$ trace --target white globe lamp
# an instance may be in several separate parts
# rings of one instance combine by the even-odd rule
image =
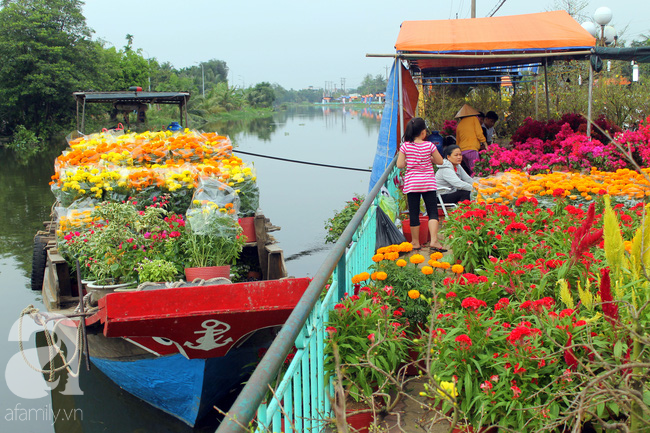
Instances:
[[[606,26],[605,25],[603,34],[604,36],[604,40],[607,45],[609,45],[613,44],[616,40],[617,33],[614,27],[610,26]]]
[[[582,27],[593,36],[598,39],[598,27],[594,23],[590,21],[587,21],[581,24]]]
[[[600,7],[595,11],[594,15],[594,19],[599,26],[604,26],[608,24],[611,20],[613,15],[611,10],[607,7]]]

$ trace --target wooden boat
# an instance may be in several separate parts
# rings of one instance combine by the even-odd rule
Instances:
[[[259,212],[254,218],[255,242],[247,243],[242,254],[256,259],[261,270],[261,281],[218,284],[210,281],[203,285],[188,283],[176,284],[172,287],[154,284],[134,290],[115,290],[87,289],[71,279],[68,264],[58,250],[55,238],[56,223],[50,222],[35,237],[32,287],[42,284],[43,300],[49,313],[34,315],[37,321],[54,320],[67,343],[73,346],[121,388],[192,426],[244,382],[252,371],[261,351],[269,346],[308,286],[309,278],[287,278],[282,250],[276,246],[270,232],[278,229]],[[89,299],[97,300],[97,305],[88,305]],[[67,359],[74,357],[67,347]],[[60,343],[56,350],[62,351]]]
[[[52,239],[45,250],[46,260],[43,276],[43,300],[52,318],[69,317],[61,322],[58,329],[64,332],[67,341],[75,343],[79,326],[85,325],[87,338],[87,353],[92,363],[124,390],[193,426],[196,422],[243,382],[252,371],[260,351],[267,348],[299,300],[310,281],[306,278],[286,278],[229,284],[194,285],[190,283],[177,287],[152,286],[138,291],[133,290],[109,293],[101,297],[95,310],[80,314],[80,300],[90,292],[82,289],[81,297],[75,284],[71,284],[68,266]],[[244,247],[261,251],[266,265],[265,277],[282,277],[286,274],[281,250],[272,244],[266,245],[267,237],[261,229],[257,241]],[[265,222],[265,218],[258,215],[258,222]],[[48,239],[41,233],[40,241]]]

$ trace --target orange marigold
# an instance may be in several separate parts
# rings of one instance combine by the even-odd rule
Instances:
[[[441,267],[441,263],[436,260],[430,259],[428,262],[429,265],[434,268],[439,268]]]
[[[414,264],[416,264],[423,263],[425,259],[421,254],[416,254],[410,257],[410,262]]]
[[[376,279],[380,281],[386,280],[387,277],[387,273],[382,271],[380,271],[376,273]]]
[[[408,296],[412,299],[418,299],[420,296],[420,292],[417,290],[411,290],[408,292]]]
[[[384,260],[384,254],[382,254],[378,253],[372,257],[373,262],[379,262],[383,260]]]
[[[436,251],[430,255],[430,258],[434,260],[438,260],[442,258],[443,257],[443,253]]]
[[[409,252],[411,251],[413,247],[411,243],[407,242],[404,242],[399,245],[399,251],[402,252]]]
[[[447,262],[440,262],[440,267],[446,270],[447,269],[448,269],[452,266]]]
[[[464,271],[464,267],[463,266],[459,264],[456,264],[451,267],[452,272],[459,274],[463,272]]]
[[[392,260],[397,260],[399,257],[399,253],[397,252],[389,252],[385,254],[384,255],[384,259],[387,260],[394,261]]]
[[[388,247],[382,247],[378,249],[377,250],[377,254],[384,254],[390,251]]]
[[[429,266],[424,266],[421,270],[421,272],[425,275],[429,275],[433,273],[433,268]]]
[[[374,273],[370,274],[370,278],[373,280],[376,280],[377,278],[377,272],[372,272]]]
[[[399,259],[398,261],[397,259],[396,265],[399,267],[404,267],[408,264],[407,263],[404,259]]]

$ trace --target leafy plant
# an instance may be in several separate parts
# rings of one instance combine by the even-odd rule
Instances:
[[[152,260],[145,258],[137,267],[139,282],[170,282],[175,280],[178,274],[176,264],[170,261],[158,259]]]
[[[190,230],[184,242],[184,246],[188,255],[187,267],[201,267],[229,265],[234,264],[239,257],[246,240],[240,225],[233,218],[226,216],[216,216],[210,219],[202,232],[193,231],[190,222]]]
[[[347,201],[345,207],[340,211],[335,211],[334,216],[326,221],[325,226],[327,233],[325,239],[325,243],[335,243],[339,238],[352,219],[363,202],[365,198],[364,196],[355,194],[355,195],[351,200]]]

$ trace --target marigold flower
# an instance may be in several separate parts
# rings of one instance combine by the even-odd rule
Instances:
[[[412,299],[418,299],[420,296],[420,292],[417,290],[411,290],[408,292],[408,296]]]
[[[445,270],[450,268],[451,267],[450,263],[446,262],[440,262],[440,267]],[[462,272],[462,271],[463,270],[459,271]]]
[[[387,276],[387,273],[382,271],[380,271],[376,273],[376,279],[380,281],[382,281],[386,280]]]
[[[397,259],[396,265],[399,267],[404,267],[408,264],[407,263],[404,259],[399,259],[398,261]]]
[[[429,275],[433,273],[433,268],[429,266],[424,266],[421,270],[421,272],[425,275]]]
[[[373,262],[380,262],[380,261],[384,260],[384,254],[375,254],[372,258]]]
[[[430,255],[430,258],[434,260],[438,260],[442,258],[443,257],[443,253],[436,251]]]
[[[413,248],[412,244],[408,242],[404,242],[399,245],[399,251],[402,252],[410,252]]]
[[[452,266],[451,265],[451,269],[453,273],[460,274],[464,271],[464,267],[462,265],[456,264]]]
[[[421,254],[416,254],[412,256],[409,259],[411,263],[416,264],[423,263],[425,259]]]

